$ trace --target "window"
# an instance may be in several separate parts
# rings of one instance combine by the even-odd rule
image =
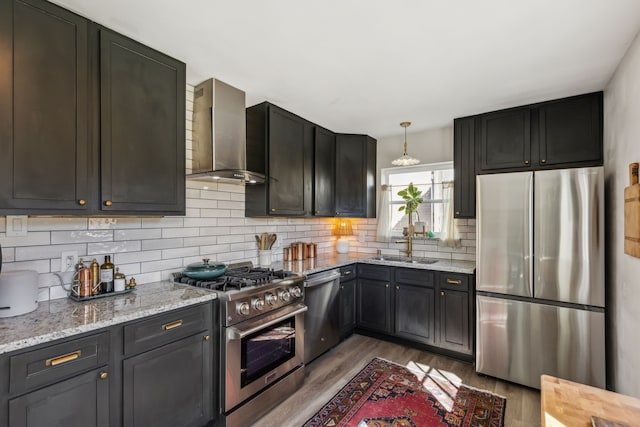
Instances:
[[[425,222],[425,231],[431,231],[435,233],[443,232],[446,203],[444,196],[444,184],[453,180],[453,165],[450,161],[445,163],[428,164],[408,167],[388,168],[382,170],[382,183],[391,186],[389,208],[391,234],[395,236],[402,235],[404,227],[408,226],[408,219],[404,212],[399,212],[398,208],[404,204],[403,199],[397,194],[400,190],[404,189],[411,183],[422,191],[421,195],[424,201],[413,216],[414,226],[417,221]]]

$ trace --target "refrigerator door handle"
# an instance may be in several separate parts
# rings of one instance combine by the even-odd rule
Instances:
[[[527,216],[525,235],[526,245],[526,252],[525,256],[527,259],[525,265],[527,269],[526,275],[528,283],[529,296],[534,297],[533,267],[534,263],[533,241],[534,219],[534,209],[533,202],[534,192],[533,194],[535,176],[532,172],[528,177],[526,185],[527,186],[526,191],[527,195],[526,200],[527,205],[525,209]]]

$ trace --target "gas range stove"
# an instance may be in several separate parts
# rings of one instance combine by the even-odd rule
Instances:
[[[304,276],[298,274],[267,268],[253,267],[251,261],[229,265],[226,273],[218,278],[206,280],[191,279],[180,273],[173,273],[174,282],[218,291],[218,298],[221,302],[222,319],[225,326],[231,326],[246,320],[255,318],[292,304],[298,304],[304,302]]]

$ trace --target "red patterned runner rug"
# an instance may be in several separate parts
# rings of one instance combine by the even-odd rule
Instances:
[[[486,391],[479,390],[459,384],[459,380],[454,375],[412,363],[407,367],[379,358],[375,358],[361,371],[309,420],[305,423],[304,427],[336,426],[349,427],[503,427],[506,399]]]

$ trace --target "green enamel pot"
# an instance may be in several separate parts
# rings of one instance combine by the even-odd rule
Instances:
[[[183,272],[187,277],[195,279],[211,279],[216,278],[224,274],[227,270],[227,266],[222,263],[210,263],[208,258],[204,258],[202,262],[190,264],[186,267],[185,271]]]

